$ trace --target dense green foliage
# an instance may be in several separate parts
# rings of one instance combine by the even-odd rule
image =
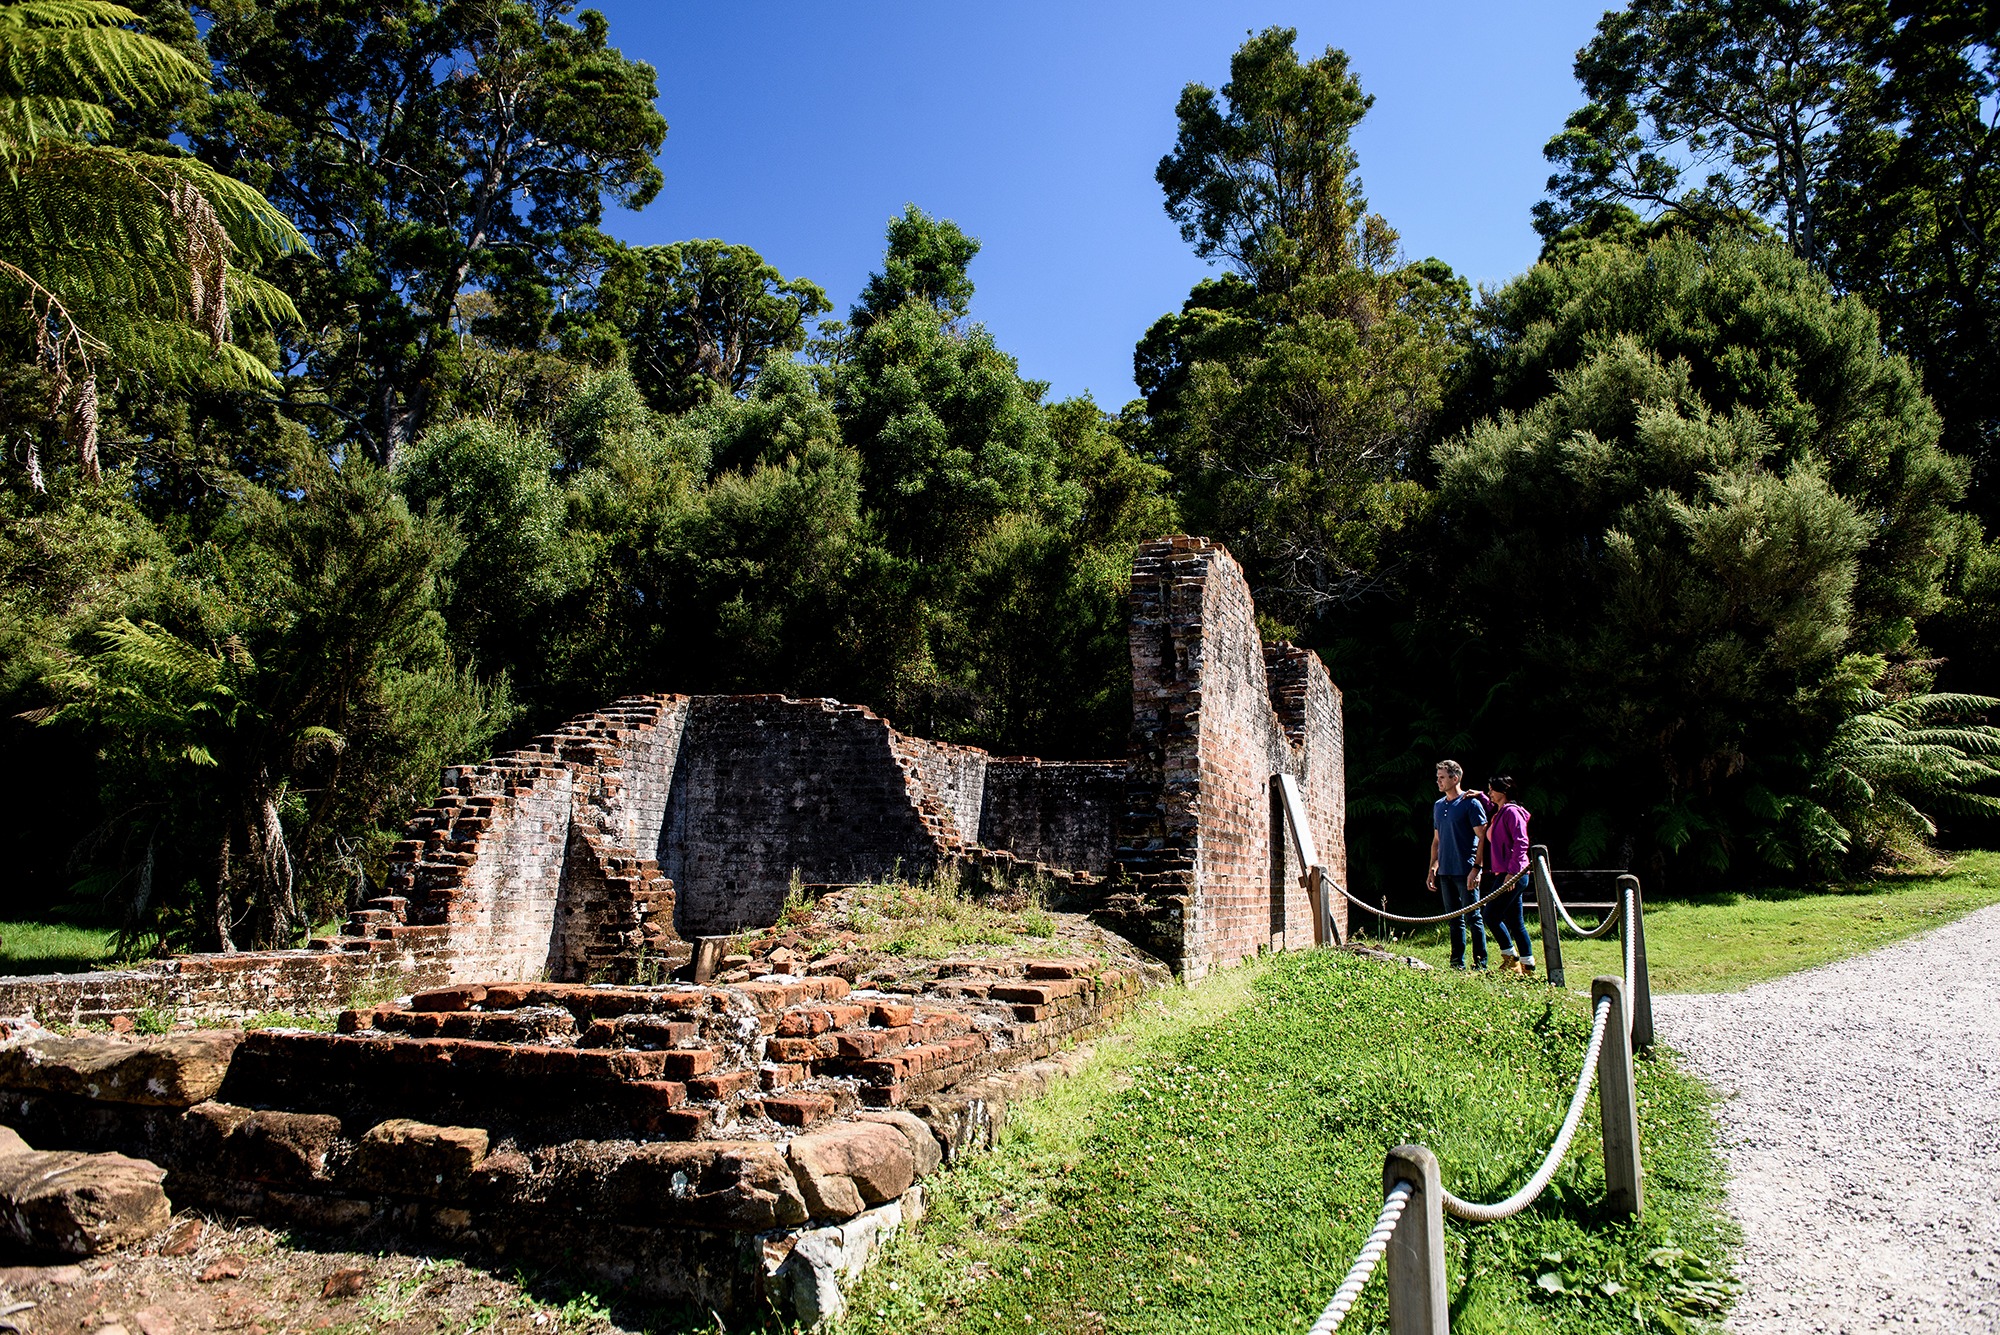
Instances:
[[[854,1292],[844,1331],[1303,1330],[1329,1298],[1381,1207],[1383,1153],[1392,1145],[1417,1141],[1437,1152],[1446,1187],[1473,1200],[1496,1200],[1521,1184],[1546,1151],[1570,1098],[1590,1027],[1583,1002],[1504,981],[1398,969],[1322,952],[1258,963],[1208,979],[1135,1021],[1132,1043],[1102,1046],[1084,1072],[1020,1112],[998,1152],[966,1160],[936,1182],[924,1230],[899,1238]],[[1668,1062],[1637,1062],[1648,1210],[1638,1222],[1607,1217],[1594,1101],[1564,1166],[1535,1208],[1497,1225],[1448,1224],[1446,1250],[1453,1330],[1597,1332],[1683,1330],[1720,1309],[1732,1229],[1720,1214],[1721,1178],[1707,1091]],[[1376,1278],[1342,1328],[1385,1331],[1384,1285]]]
[[[823,289],[719,238],[627,249],[602,232],[607,205],[642,206],[661,188],[653,70],[621,54],[604,19],[560,0],[350,2],[41,0],[0,5],[0,278],[27,300],[7,324],[0,418],[10,451],[0,508],[0,768],[35,778],[3,813],[23,911],[77,894],[125,946],[286,942],[381,882],[383,851],[438,773],[627,691],[784,691],[864,702],[915,733],[1058,757],[1123,754],[1130,714],[1123,597],[1136,544],[1179,527],[1223,539],[1246,566],[1268,630],[1320,649],[1345,691],[1354,877],[1370,895],[1416,884],[1431,766],[1441,753],[1524,776],[1537,830],[1568,861],[1615,860],[1684,885],[1741,873],[1803,876],[1917,859],[1986,816],[1997,734],[1983,722],[2000,646],[2000,557],[1983,537],[1992,306],[1991,36],[1976,20],[1861,7],[1642,0],[1608,19],[1577,68],[1590,104],[1559,137],[1542,263],[1479,300],[1442,260],[1411,261],[1364,197],[1352,135],[1371,102],[1338,50],[1302,57],[1286,28],[1251,36],[1219,89],[1189,84],[1156,179],[1189,244],[1223,269],[1143,334],[1134,357],[1143,398],[1109,414],[1087,398],[1055,403],[976,319],[976,238],[912,205],[888,221],[882,262],[840,321]]]
[[[1834,4],[1821,0],[1635,0],[1606,14],[1575,67],[1588,102],[1549,145],[1552,199],[1538,209],[1538,223],[1551,238],[1577,224],[1602,227],[1605,214],[1626,205],[1700,229],[1764,220],[1804,259],[1824,269],[1842,291],[1858,294],[1877,312],[1890,345],[1910,357],[1943,414],[1947,447],[1978,464],[1975,504],[1989,524],[2000,518],[2000,491],[1991,486],[2000,402],[1989,374],[2000,330],[2000,125],[1993,112],[2000,81],[2000,30],[1990,4],[1926,5],[1887,0]]]

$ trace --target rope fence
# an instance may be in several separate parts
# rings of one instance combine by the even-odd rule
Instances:
[[[1308,1335],[1331,1335],[1345,1317],[1372,1275],[1382,1257],[1415,1190],[1415,1185],[1407,1180],[1399,1182],[1388,1192],[1374,1228],[1370,1232],[1347,1275],[1318,1319],[1309,1330]]]
[[[1608,1208],[1637,1218],[1644,1205],[1633,1054],[1653,1044],[1649,971],[1645,948],[1643,906],[1637,877],[1621,875],[1617,900],[1595,926],[1587,928],[1578,923],[1556,891],[1545,846],[1532,848],[1530,866],[1481,899],[1444,915],[1417,917],[1389,914],[1354,897],[1311,857],[1311,843],[1294,835],[1321,944],[1338,944],[1331,918],[1329,888],[1363,909],[1398,922],[1429,925],[1464,916],[1515,888],[1524,875],[1533,878],[1551,986],[1564,986],[1559,937],[1564,926],[1579,939],[1599,939],[1617,930],[1622,944],[1623,976],[1602,976],[1592,980],[1592,1028],[1569,1106],[1551,1147],[1527,1182],[1507,1198],[1490,1204],[1468,1201],[1444,1189],[1434,1154],[1424,1145],[1398,1146],[1385,1161],[1383,1208],[1347,1273],[1308,1335],[1333,1335],[1386,1257],[1391,1335],[1449,1335],[1442,1222],[1446,1214],[1471,1224],[1498,1222],[1524,1211],[1544,1192],[1568,1156],[1594,1087],[1598,1092]],[[1295,789],[1283,789],[1288,825],[1304,833],[1303,806],[1294,809]]]

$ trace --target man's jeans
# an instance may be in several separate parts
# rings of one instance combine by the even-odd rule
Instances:
[[[1452,919],[1450,924],[1451,962],[1453,968],[1464,968],[1467,928],[1471,931],[1475,968],[1487,968],[1488,956],[1482,909],[1476,910]],[[1443,911],[1452,912],[1474,902],[1479,898],[1478,892],[1467,890],[1467,877],[1439,874],[1436,879],[1443,901]]]

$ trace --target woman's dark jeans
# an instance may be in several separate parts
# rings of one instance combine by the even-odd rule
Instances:
[[[1475,968],[1485,969],[1488,964],[1488,952],[1482,917],[1484,909],[1476,909],[1470,913],[1452,919],[1450,923],[1451,963],[1453,968],[1463,968],[1465,963],[1466,935],[1469,926],[1472,937]],[[1479,894],[1467,890],[1466,877],[1439,874],[1437,882],[1443,901],[1443,911],[1452,912],[1476,901]]]
[[[1491,917],[1494,934],[1504,953],[1516,953],[1524,963],[1532,963],[1534,958],[1532,941],[1526,928],[1521,888],[1518,882],[1516,886],[1492,901],[1486,908]],[[1498,877],[1502,882],[1506,877]]]

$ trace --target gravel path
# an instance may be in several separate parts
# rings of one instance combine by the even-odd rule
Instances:
[[[1659,1041],[1682,1052],[1691,1068],[1728,1098],[1718,1112],[1731,1181],[1730,1205],[1746,1236],[1738,1274],[1745,1285],[1729,1330],[1790,1335],[1879,1332],[2000,1333],[2000,905],[1920,936],[1857,958],[1726,994],[1656,997]]]

